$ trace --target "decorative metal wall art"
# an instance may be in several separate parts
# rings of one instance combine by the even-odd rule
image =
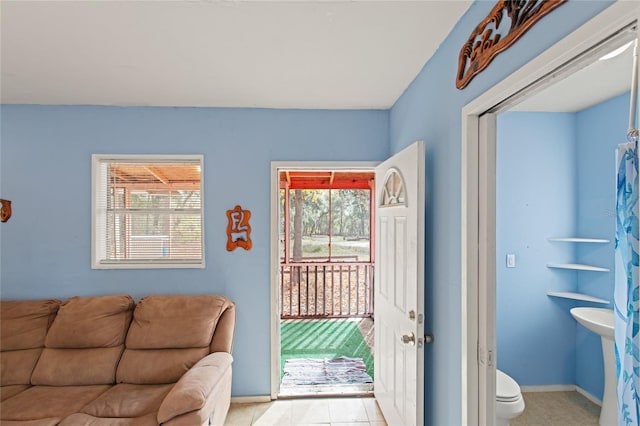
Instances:
[[[541,18],[557,7],[566,2],[566,0],[500,0],[489,14],[474,30],[460,51],[456,79],[456,88],[461,89],[467,86],[474,76],[483,71],[498,54],[508,48]],[[507,27],[509,26],[505,36],[503,34]]]
[[[0,222],[7,222],[11,216],[12,212],[11,205],[11,201],[3,199],[0,199],[1,208],[0,209]]]
[[[251,212],[248,210],[244,210],[238,205],[232,210],[227,210],[226,214],[228,219],[227,232],[227,242],[226,247],[227,251],[232,251],[239,247],[249,250],[252,248],[252,242],[250,237],[251,227],[249,224],[249,220],[251,216]]]

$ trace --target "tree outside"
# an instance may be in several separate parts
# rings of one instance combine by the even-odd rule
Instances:
[[[289,191],[290,213],[290,245],[291,261],[349,261],[370,262],[370,191],[357,189],[336,189],[326,190],[296,189]],[[281,212],[281,239],[284,244],[284,204],[285,190],[280,191]],[[284,249],[281,250],[281,259],[284,259]]]

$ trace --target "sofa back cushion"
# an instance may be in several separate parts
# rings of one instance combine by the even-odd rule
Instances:
[[[33,373],[31,383],[35,385],[61,386],[115,384],[115,372],[123,350],[125,337],[131,320],[134,302],[129,295],[110,295],[94,297],[74,297],[63,302],[45,340],[45,347]]]
[[[23,301],[0,301],[0,386],[17,385],[26,385],[30,383],[31,375],[44,346],[46,334],[59,308],[61,301],[53,299],[45,300]]]
[[[177,381],[182,375],[198,361],[209,353],[213,335],[220,317],[232,304],[226,297],[218,295],[155,295],[141,299],[134,310],[133,317],[126,340],[124,353],[118,367],[116,378],[118,383],[148,384],[172,383]]]
[[[74,297],[65,301],[60,308],[57,316],[46,337],[45,346],[49,348],[69,348],[73,349],[86,348],[106,348],[115,347],[123,344],[131,321],[134,302],[129,295],[110,295],[95,297]]]
[[[53,299],[45,300],[23,301],[4,301],[0,302],[0,317],[1,321],[0,326],[0,347],[2,351],[25,349],[42,348],[44,343],[47,332],[60,306],[61,301]]]

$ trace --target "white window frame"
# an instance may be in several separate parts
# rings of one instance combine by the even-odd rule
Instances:
[[[109,154],[92,154],[91,208],[91,269],[145,269],[188,268],[205,268],[205,232],[204,219],[205,215],[204,206],[204,155],[131,155]],[[164,162],[199,161],[201,173],[200,177],[201,223],[201,233],[202,255],[201,259],[192,261],[178,260],[164,260],[160,262],[149,260],[143,260],[135,261],[129,260],[122,262],[115,261],[103,262],[105,255],[105,245],[104,238],[100,238],[98,234],[99,225],[106,219],[106,210],[98,206],[100,188],[105,178],[100,176],[100,164],[106,161],[157,162]]]

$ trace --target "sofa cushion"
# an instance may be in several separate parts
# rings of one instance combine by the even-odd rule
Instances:
[[[61,301],[53,299],[46,300],[26,301],[4,301],[0,302],[0,350],[4,351],[39,348],[43,347],[48,328],[60,305]]]
[[[150,413],[157,413],[159,407],[164,398],[174,384],[156,385],[117,384],[82,409],[82,413],[97,417],[109,418],[131,418],[140,417]]]
[[[123,350],[123,345],[109,348],[75,349],[59,349],[45,348],[33,372],[31,379],[32,385],[64,386],[75,385],[86,385],[115,384],[116,369]]]
[[[2,409],[0,415],[4,424],[4,420],[34,420],[58,417],[63,418],[78,411],[90,402],[109,389],[109,385],[101,385],[97,386],[66,386],[62,387],[34,386],[2,402]]]
[[[206,347],[210,345],[215,327],[219,318],[230,302],[224,296],[210,295],[191,296],[187,295],[177,295],[167,296],[159,295],[146,297],[140,300],[134,311],[134,317],[127,335],[126,344],[127,349],[149,349]]]
[[[126,340],[126,348],[118,367],[116,378],[117,383],[148,384],[174,383],[200,359],[209,354],[214,331],[221,314],[232,304],[226,297],[214,295],[158,295],[146,297],[140,300],[135,308],[131,325]]]
[[[17,385],[29,385],[32,373],[43,348],[48,329],[60,305],[61,301],[53,299],[25,301],[0,301],[0,386]]]
[[[157,384],[174,383],[197,362],[209,353],[208,348],[193,348],[187,349],[126,350],[123,355],[118,366],[116,378],[116,383],[149,384]]]
[[[55,417],[53,418],[48,418],[35,420],[25,421],[10,421],[4,420],[1,422],[2,426],[54,426],[58,425],[61,420],[60,418]]]
[[[30,349],[9,351],[0,352],[0,382],[3,386],[8,385],[29,384],[31,379],[32,374],[43,348]]]
[[[73,297],[63,302],[45,340],[45,347],[32,374],[31,384],[38,385],[60,386],[114,384],[116,368],[123,350],[126,333],[131,320],[134,303],[132,298],[126,294],[92,297]]]
[[[29,388],[29,385],[9,385],[5,386],[0,386],[0,401],[3,401]]]
[[[82,413],[77,413],[65,418],[61,423],[60,421],[59,426],[76,426],[80,425],[85,426],[156,426],[158,425],[155,414],[154,412],[144,416],[133,418],[101,418]],[[3,422],[2,426],[5,426]]]
[[[133,299],[127,295],[88,297],[73,297],[63,302],[53,323],[46,337],[45,344],[46,348],[109,348],[122,345],[131,320],[131,316],[134,305]]]

